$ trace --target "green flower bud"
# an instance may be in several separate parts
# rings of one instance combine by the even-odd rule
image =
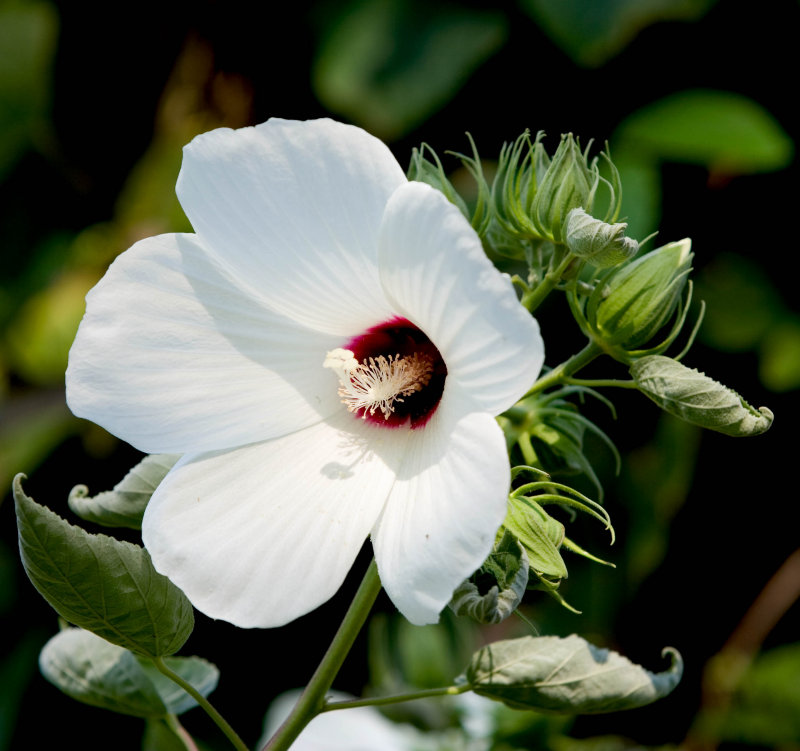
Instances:
[[[732,436],[752,436],[765,432],[773,423],[773,413],[765,407],[756,409],[743,400],[737,393],[709,377],[670,358],[658,355],[650,355],[637,360],[630,366],[630,372],[639,390],[667,412],[693,424]]]
[[[599,182],[599,176],[594,161],[591,168],[571,133],[561,137],[561,142],[538,187],[532,203],[532,220],[542,237],[557,242],[562,242],[562,228],[568,214],[572,209],[580,207],[591,208],[595,191]]]
[[[613,356],[626,363],[630,358],[626,354],[646,343],[669,321],[679,304],[691,267],[691,240],[686,239],[661,247],[615,270],[602,282],[598,284],[587,303],[587,321],[596,339]]]
[[[564,231],[567,247],[574,255],[587,261],[598,268],[608,268],[619,264],[635,256],[639,248],[638,242],[624,235],[628,223],[609,224],[594,218],[582,208],[576,208],[571,210],[567,216]]]

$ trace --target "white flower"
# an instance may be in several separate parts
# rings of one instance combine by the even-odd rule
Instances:
[[[455,587],[484,561],[505,514],[509,472],[505,441],[493,417],[511,406],[534,380],[544,357],[537,324],[518,303],[509,279],[492,268],[467,220],[440,193],[421,183],[409,183],[386,146],[360,129],[326,120],[303,122],[272,120],[254,128],[217,130],[197,137],[186,147],[176,192],[197,234],[169,234],[142,240],[120,256],[87,297],[87,311],[72,348],[67,376],[67,401],[75,414],[91,419],[144,452],[185,454],[152,496],[143,521],[143,538],[157,569],[173,580],[202,612],[244,627],[281,625],[311,610],[335,594],[367,536],[371,536],[382,584],[397,607],[413,624],[435,622]]]

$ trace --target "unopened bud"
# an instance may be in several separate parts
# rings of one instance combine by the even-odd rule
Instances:
[[[575,208],[568,213],[564,229],[565,239],[568,249],[576,256],[587,261],[598,268],[607,268],[620,264],[636,255],[639,248],[638,242],[624,235],[628,223],[609,224],[593,217],[582,208]]]

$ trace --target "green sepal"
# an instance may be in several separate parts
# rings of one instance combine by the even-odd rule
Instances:
[[[773,413],[766,407],[754,408],[734,391],[702,373],[668,357],[657,355],[650,355],[632,362],[630,372],[639,390],[665,411],[690,423],[736,437],[758,435],[768,430],[773,421]]]
[[[559,553],[559,549],[565,534],[564,526],[545,512],[539,504],[529,498],[519,497],[510,497],[508,512],[503,524],[504,529],[513,534],[524,548],[527,555],[531,572],[549,579],[560,580],[567,577],[567,569]]]
[[[499,623],[512,614],[523,597],[528,584],[529,570],[528,558],[524,548],[512,534],[506,530],[490,555],[476,574],[462,583],[454,592],[449,606],[458,616],[467,616],[480,623]],[[487,589],[486,580],[491,582]]]
[[[469,211],[463,199],[447,177],[440,159],[433,149],[426,143],[422,143],[419,148],[412,148],[412,155],[407,175],[409,181],[417,181],[425,183],[437,189],[469,219]],[[431,159],[427,158],[426,153],[430,154]]]
[[[671,666],[667,671],[654,674],[615,652],[593,646],[575,634],[564,638],[554,636],[526,637],[496,642],[481,649],[473,657],[464,675],[463,679],[475,693],[503,703],[515,709],[574,714],[597,714],[644,706],[669,694],[679,682],[683,672],[683,662],[678,652],[669,647],[662,654],[671,656]]]
[[[21,559],[26,572],[34,586],[63,619],[92,632],[113,643],[149,658],[173,654],[181,647],[192,632],[194,621],[192,606],[181,590],[156,571],[145,548],[101,534],[92,534],[71,524],[25,495],[20,484],[24,475],[15,476],[13,484]]]
[[[163,718],[170,714],[178,715],[198,705],[196,701],[180,687],[158,671],[148,659],[138,657],[128,650],[113,644],[90,632],[79,628],[68,628],[53,636],[42,649],[39,660],[40,669],[45,678],[67,695],[83,703],[120,713],[145,718]],[[165,659],[167,666],[188,682],[203,696],[208,696],[216,687],[220,673],[214,665],[199,657],[173,657]]]
[[[75,486],[69,494],[68,502],[71,510],[77,515],[87,521],[109,527],[123,527],[135,529],[141,529],[142,518],[146,507],[154,491],[181,456],[178,454],[159,454],[148,456],[130,470],[124,478],[110,491],[103,492],[93,497],[88,497],[88,488],[84,485]]]

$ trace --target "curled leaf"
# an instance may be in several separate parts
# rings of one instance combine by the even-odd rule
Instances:
[[[773,421],[773,414],[766,406],[756,409],[747,403],[740,395],[697,370],[689,368],[677,361],[661,355],[650,355],[637,360],[630,366],[630,372],[639,390],[667,412],[693,424],[737,437],[758,435],[768,430]]]
[[[467,578],[454,592],[449,607],[459,616],[467,616],[480,623],[500,623],[513,613],[525,593],[528,584],[529,568],[528,559],[524,548],[511,533],[505,532],[495,549],[481,568],[480,574],[490,577],[495,582],[485,593],[481,595],[479,585]]]
[[[664,697],[674,689],[682,677],[683,663],[678,652],[670,647],[663,651],[671,657],[671,667],[663,673],[652,673],[615,652],[594,646],[575,634],[564,638],[552,636],[520,638],[496,642],[483,648],[476,653],[466,671],[465,678],[474,692],[518,709],[575,714],[597,714],[639,707]]]
[[[88,488],[84,485],[75,486],[70,493],[68,501],[71,510],[83,519],[108,527],[122,527],[141,529],[141,521],[146,507],[154,491],[177,461],[180,455],[174,454],[158,454],[147,456],[138,464],[110,491],[103,492],[93,497],[88,497]]]

